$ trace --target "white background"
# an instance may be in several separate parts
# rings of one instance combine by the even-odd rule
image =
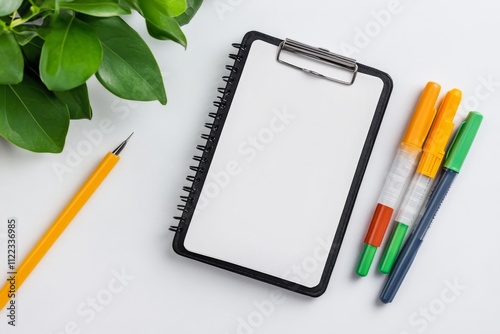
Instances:
[[[499,3],[492,1],[345,1],[320,1],[208,0],[185,30],[188,40],[187,51],[172,43],[151,40],[138,16],[128,21],[141,32],[152,49],[164,74],[169,102],[165,108],[158,103],[125,102],[106,92],[93,78],[89,84],[95,119],[72,122],[65,149],[60,155],[29,153],[0,140],[0,219],[1,263],[5,263],[5,225],[8,217],[17,217],[19,226],[19,258],[24,257],[105,153],[135,131],[117,166],[21,288],[18,298],[17,327],[8,326],[5,310],[0,313],[1,333],[204,333],[209,334],[260,333],[445,333],[499,333],[498,306],[500,265],[498,261],[500,228],[497,211],[500,202],[498,164],[500,86]],[[388,72],[394,80],[394,89],[327,293],[315,300],[178,256],[171,250],[172,233],[168,231],[185,182],[200,135],[214,100],[232,48],[248,30],[256,30],[281,38],[287,37],[354,57],[363,63]],[[470,108],[483,112],[485,119],[465,165],[440,210],[416,260],[393,304],[383,305],[376,301],[385,278],[372,270],[366,279],[355,277],[354,270],[362,245],[363,237],[386,172],[421,89],[429,79],[441,83],[443,92],[455,87],[463,90],[463,103],[456,119],[462,121]],[[61,175],[53,167],[59,163],[71,170]],[[101,131],[100,121],[107,119],[112,126]],[[127,276],[122,283],[115,278],[119,272]],[[95,135],[93,145],[86,137],[90,132]],[[96,312],[89,304],[97,299]],[[77,159],[78,150],[88,155]]]

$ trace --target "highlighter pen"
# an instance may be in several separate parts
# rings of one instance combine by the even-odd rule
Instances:
[[[445,154],[445,148],[452,133],[454,125],[453,120],[461,100],[462,92],[456,88],[447,93],[441,104],[424,146],[422,155],[416,172],[412,179],[395,219],[396,224],[389,242],[385,250],[379,265],[379,271],[387,275],[391,270],[408,230],[416,220],[429,194],[433,182],[439,170],[440,166]]]
[[[400,254],[397,258],[393,269],[389,276],[380,296],[380,300],[384,303],[388,303],[392,302],[410,267],[437,212],[453,181],[460,171],[466,157],[474,140],[483,118],[481,114],[477,112],[470,112],[467,117],[458,130],[448,151],[440,178],[432,192],[423,214],[418,224],[403,247]]]
[[[407,185],[410,177],[414,171],[424,143],[436,113],[435,105],[440,91],[440,85],[433,82],[428,82],[421,95],[410,122],[408,125],[396,155],[393,161],[384,185],[366,235],[364,241],[364,247],[355,272],[360,276],[366,276],[373,260],[377,249],[381,244],[388,225],[391,220],[392,216],[397,204]]]

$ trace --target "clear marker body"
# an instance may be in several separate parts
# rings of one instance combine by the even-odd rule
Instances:
[[[434,179],[420,173],[416,173],[412,179],[400,208],[396,216],[396,225],[392,233],[390,240],[387,245],[379,266],[379,271],[387,275],[391,271],[397,256],[409,233],[416,222],[418,222],[422,210],[429,196]]]
[[[379,272],[386,274],[390,273],[403,243],[406,238],[407,231],[411,229],[413,225],[419,221],[420,217],[420,212],[424,205],[427,199],[434,180],[439,170],[442,161],[445,155],[445,148],[453,130],[454,125],[453,121],[460,102],[462,93],[457,89],[452,89],[446,95],[442,102],[427,139],[426,139],[422,155],[415,174],[405,195],[395,219],[396,223],[389,241],[379,264]]]
[[[420,149],[413,148],[403,144],[401,144],[391,166],[390,170],[388,174],[383,188],[378,200],[378,203],[390,208],[395,209],[398,203],[410,177],[415,170],[421,151]]]
[[[440,85],[434,82],[428,82],[421,95],[402,139],[396,155],[393,161],[367,231],[364,241],[363,249],[356,268],[356,273],[360,276],[366,276],[377,251],[381,244],[395,209],[400,201],[409,182],[410,177],[415,170],[417,162],[421,154],[424,142],[430,129],[436,114],[436,108],[435,106],[440,89]]]

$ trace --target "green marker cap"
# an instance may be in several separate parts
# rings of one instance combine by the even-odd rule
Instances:
[[[482,121],[483,117],[480,113],[474,111],[469,113],[465,121],[460,126],[448,150],[446,157],[444,167],[459,173],[461,168],[473,142]]]
[[[389,274],[394,264],[396,259],[404,240],[406,233],[408,229],[408,225],[398,222],[391,237],[390,241],[386,248],[381,260],[379,264],[379,271],[384,274]]]
[[[377,249],[377,247],[369,244],[364,244],[363,250],[359,261],[356,269],[356,273],[360,276],[367,276],[368,273],[371,265],[375,256]]]

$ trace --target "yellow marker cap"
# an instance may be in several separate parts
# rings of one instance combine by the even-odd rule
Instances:
[[[430,128],[436,113],[436,104],[440,89],[440,85],[434,82],[428,82],[421,95],[410,122],[402,140],[402,144],[408,145],[421,150]]]
[[[441,104],[437,115],[425,144],[422,157],[417,168],[417,172],[431,178],[435,178],[445,154],[445,149],[448,141],[452,133],[454,126],[453,120],[458,109],[462,96],[462,92],[457,89],[453,89],[446,94]]]

